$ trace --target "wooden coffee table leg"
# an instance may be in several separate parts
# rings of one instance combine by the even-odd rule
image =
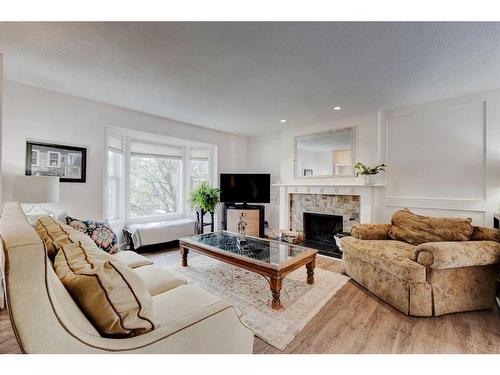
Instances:
[[[188,248],[182,247],[180,249],[182,259],[181,263],[183,267],[187,267],[188,265],[188,264],[187,260],[189,251]]]
[[[307,283],[310,284],[314,284],[314,273],[315,263],[315,259],[312,260],[312,261],[306,264],[307,276]]]
[[[282,280],[281,278],[271,277],[270,280],[270,287],[272,294],[273,299],[272,300],[272,307],[274,310],[278,310],[282,308],[282,306],[280,300],[280,293],[282,286]]]

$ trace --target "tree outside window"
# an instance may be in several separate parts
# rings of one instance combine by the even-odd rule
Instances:
[[[191,191],[198,187],[202,182],[209,182],[209,160],[191,160]]]
[[[182,163],[181,159],[156,156],[135,155],[131,155],[130,160],[130,188],[129,211],[130,217],[140,217],[159,216],[177,213],[181,211],[182,204],[180,200],[181,177]]]

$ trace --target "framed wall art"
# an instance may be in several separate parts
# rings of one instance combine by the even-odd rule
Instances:
[[[36,176],[60,176],[60,182],[78,182],[82,183],[86,182],[86,161],[87,149],[82,147],[68,146],[64,145],[27,141],[26,144],[26,167],[25,174]]]

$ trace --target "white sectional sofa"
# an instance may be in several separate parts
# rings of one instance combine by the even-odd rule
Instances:
[[[115,256],[123,263],[130,265],[142,279],[152,297],[156,316],[161,325],[150,332],[138,336],[126,338],[103,338],[78,307],[57,276],[40,237],[26,219],[19,204],[14,202],[4,204],[0,218],[1,251],[5,259],[5,279],[6,299],[12,325],[21,349],[24,353],[253,353],[253,332],[240,322],[237,310],[225,301],[199,288],[187,285],[184,279],[177,274],[155,266],[145,258],[135,253],[123,252]]]

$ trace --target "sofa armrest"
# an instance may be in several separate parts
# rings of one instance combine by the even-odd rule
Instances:
[[[493,241],[500,242],[500,230],[495,228],[476,226],[473,227],[473,232],[470,239],[472,241]]]
[[[481,266],[500,263],[500,244],[493,241],[468,241],[464,242],[434,242],[426,243],[416,246],[412,255],[412,260],[428,268],[435,269],[448,269],[475,266]]]
[[[391,227],[391,224],[357,224],[352,227],[351,234],[355,238],[363,240],[391,240],[388,233]]]

